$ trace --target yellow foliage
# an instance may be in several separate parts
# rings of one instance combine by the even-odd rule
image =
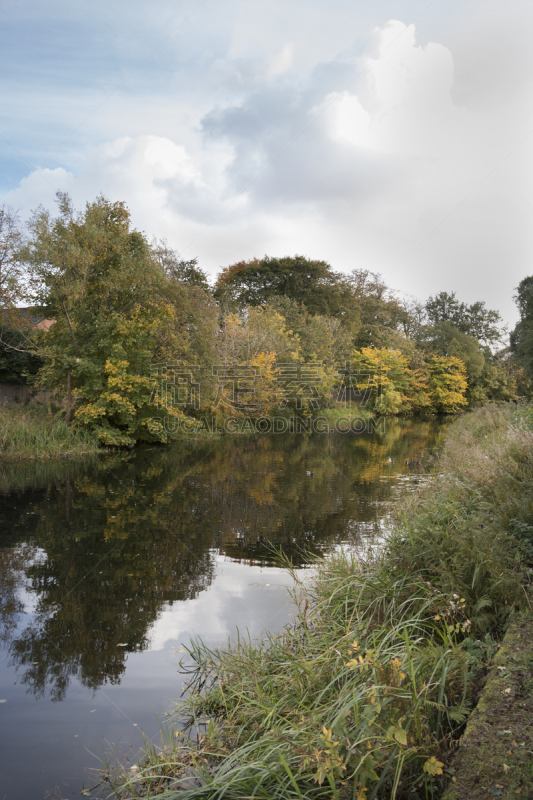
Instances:
[[[433,755],[429,760],[424,763],[423,767],[423,771],[430,775],[442,775],[443,771],[442,767],[444,766],[443,762],[438,761]]]

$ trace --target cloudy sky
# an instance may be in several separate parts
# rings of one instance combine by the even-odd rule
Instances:
[[[517,320],[512,294],[520,279],[533,272],[532,206],[533,85],[532,0],[381,0],[371,3],[358,0],[153,0],[71,1],[61,0],[0,0],[3,115],[0,137],[2,198],[25,217],[39,202],[53,209],[56,190],[68,190],[78,206],[102,193],[112,200],[126,200],[136,225],[152,237],[164,238],[187,258],[198,257],[201,266],[213,277],[222,266],[255,256],[300,254],[327,260],[336,270],[367,268],[379,272],[396,290],[422,299],[441,290],[454,291],[465,301],[483,300],[512,324]]]

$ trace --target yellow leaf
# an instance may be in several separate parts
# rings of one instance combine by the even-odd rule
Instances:
[[[429,760],[424,763],[423,767],[423,771],[430,775],[442,775],[443,773],[442,767],[444,766],[443,762],[438,761],[433,755]]]

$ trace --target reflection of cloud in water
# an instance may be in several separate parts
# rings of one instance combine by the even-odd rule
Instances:
[[[218,556],[216,575],[210,587],[194,599],[166,606],[148,633],[150,650],[162,650],[167,642],[179,640],[186,644],[191,637],[198,635],[208,644],[224,644],[229,638],[234,639],[238,628],[241,635],[248,631],[252,637],[259,636],[265,629],[282,627],[292,619],[293,605],[286,587],[292,586],[292,580],[285,570],[270,567],[265,569],[255,566],[249,566]],[[300,569],[297,573],[302,576],[308,572]]]

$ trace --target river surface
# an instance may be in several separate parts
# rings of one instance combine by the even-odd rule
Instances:
[[[289,576],[273,561],[271,547],[282,548],[299,565],[303,551],[324,555],[339,547],[372,544],[386,523],[390,501],[413,489],[442,440],[445,426],[437,420],[386,419],[371,433],[208,438],[85,460],[0,466],[0,800],[33,800],[78,797],[97,782],[95,771],[114,745],[119,758],[133,761],[144,738],[159,742],[160,721],[180,696],[184,679],[178,669],[184,645],[197,635],[210,645],[223,644],[238,633],[259,636],[264,630],[277,631],[292,620],[293,608],[288,594]]]

